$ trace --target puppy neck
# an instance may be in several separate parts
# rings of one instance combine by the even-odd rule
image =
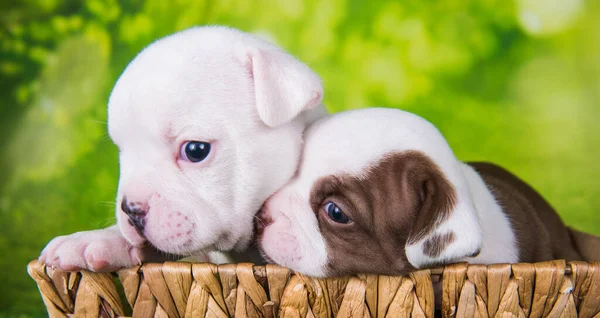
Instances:
[[[476,212],[482,228],[483,236],[483,241],[482,248],[479,254],[473,257],[464,258],[464,261],[475,264],[508,263],[515,263],[519,261],[519,252],[515,232],[506,213],[505,213],[493,194],[487,186],[480,175],[471,167],[467,164],[461,163],[461,165],[470,188]]]

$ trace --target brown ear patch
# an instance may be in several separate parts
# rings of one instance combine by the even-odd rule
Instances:
[[[456,199],[456,194],[453,186],[433,160],[426,154],[416,151],[390,152],[370,166],[364,168],[359,176],[341,174],[324,176],[313,184],[310,195],[310,204],[319,221],[319,229],[327,245],[329,274],[337,276],[359,273],[404,274],[413,269],[406,256],[405,246],[408,242],[429,239],[424,252],[431,257],[440,256],[444,249],[455,240],[455,232],[429,238],[440,223],[447,219],[453,209]],[[323,208],[324,204],[330,201],[338,205],[347,216],[353,220],[352,224],[339,225],[329,220]]]
[[[412,179],[413,183],[420,187],[420,195],[421,205],[419,211],[415,212],[416,218],[410,232],[408,243],[413,244],[431,234],[439,224],[448,218],[456,203],[456,193],[453,185],[447,179],[444,174],[436,164],[428,157],[424,154],[418,153],[412,154],[420,159],[419,165],[415,166],[412,171],[415,175]]]
[[[439,257],[445,248],[449,245],[454,242],[455,238],[454,232],[450,232],[440,235],[435,235],[425,241],[423,247],[423,253],[428,256],[434,258]]]

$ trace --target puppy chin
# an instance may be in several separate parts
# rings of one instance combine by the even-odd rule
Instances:
[[[247,222],[251,226],[234,229],[227,229],[226,225],[209,223],[196,216],[189,214],[188,215],[178,212],[163,212],[152,215],[148,215],[146,226],[143,235],[153,246],[162,251],[180,255],[186,255],[211,251],[220,251],[225,252],[233,250],[243,251],[249,245],[252,238],[252,221]]]

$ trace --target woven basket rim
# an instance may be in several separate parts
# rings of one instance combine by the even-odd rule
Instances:
[[[362,274],[331,278],[312,278],[274,264],[256,265],[250,263],[222,264],[183,262],[146,263],[115,272],[97,273],[87,271],[71,272],[59,271],[35,260],[28,263],[28,272],[38,285],[50,317],[79,316],[123,316],[130,307],[135,316],[157,316],[174,317],[215,315],[219,317],[249,316],[280,317],[332,317],[336,316],[391,317],[408,314],[419,317],[433,317],[436,310],[440,309],[443,317],[469,317],[475,315],[494,317],[498,314],[516,316],[594,317],[600,313],[600,262],[593,262],[557,260],[535,263],[477,265],[464,262],[415,271],[404,276],[393,276],[373,274]],[[125,298],[121,300],[115,283],[116,275],[125,292]],[[440,294],[434,291],[434,286],[440,286]]]

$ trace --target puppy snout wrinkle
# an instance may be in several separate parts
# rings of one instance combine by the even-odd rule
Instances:
[[[130,202],[124,197],[121,203],[121,210],[129,217],[128,221],[130,225],[134,226],[141,235],[145,227],[146,221],[145,217],[148,211],[147,205],[136,202]]]

